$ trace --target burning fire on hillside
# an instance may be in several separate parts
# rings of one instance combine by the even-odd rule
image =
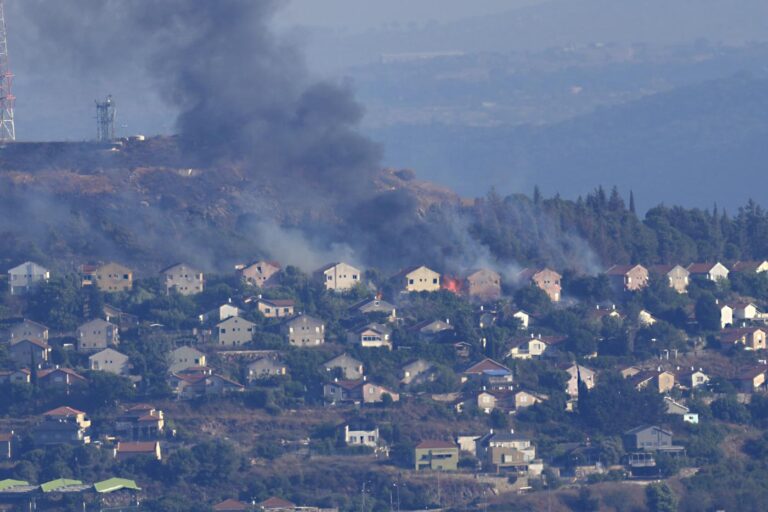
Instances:
[[[444,276],[443,275],[441,289],[449,291],[459,296],[462,292],[462,280],[456,277],[449,276]]]

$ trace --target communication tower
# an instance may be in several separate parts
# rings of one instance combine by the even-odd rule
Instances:
[[[115,140],[115,126],[116,112],[115,103],[113,100],[111,94],[102,102],[96,101],[97,118],[97,140],[100,142],[107,142]]]
[[[14,119],[14,114],[15,98],[12,93],[12,87],[13,75],[10,70],[9,66],[6,25],[5,21],[3,0],[0,0],[0,142],[15,141],[16,137]]]

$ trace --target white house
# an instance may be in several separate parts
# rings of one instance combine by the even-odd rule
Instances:
[[[316,274],[320,279],[327,290],[339,292],[349,291],[362,281],[362,270],[344,262],[340,262],[327,265],[318,270]]]
[[[128,375],[130,367],[128,356],[117,351],[111,348],[107,348],[90,356],[89,357],[89,366],[90,370],[98,371],[102,371],[119,375]]]
[[[8,270],[8,274],[9,286],[11,295],[17,295],[27,293],[36,285],[43,282],[47,282],[50,278],[50,273],[48,269],[36,263],[28,261]]]

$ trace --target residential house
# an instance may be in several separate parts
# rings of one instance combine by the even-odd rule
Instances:
[[[22,321],[11,326],[8,333],[10,343],[13,344],[18,341],[25,339],[40,341],[47,343],[49,338],[49,330],[45,325],[26,319],[22,320]]]
[[[479,269],[470,273],[465,280],[466,282],[465,289],[467,296],[471,299],[483,302],[489,302],[498,300],[501,296],[501,277],[499,273],[489,269]]]
[[[41,283],[46,282],[50,279],[50,271],[46,268],[36,263],[28,261],[8,270],[8,280],[11,295],[18,295],[27,293],[32,290],[35,286]]]
[[[249,284],[261,288],[265,288],[279,284],[281,266],[278,262],[262,260],[258,260],[249,264],[236,267],[239,274],[244,281]]]
[[[741,371],[735,378],[735,384],[740,391],[746,393],[751,393],[765,388],[766,382],[766,365],[759,365]]]
[[[392,401],[399,401],[399,394],[382,386],[371,383],[362,379],[354,381],[335,381],[324,385],[324,397],[326,401],[332,404],[349,402],[366,404],[379,403],[384,400],[384,395],[389,395]]]
[[[256,324],[240,317],[230,317],[216,325],[216,343],[221,346],[237,347],[250,342],[253,340]]]
[[[177,373],[186,369],[194,367],[206,367],[206,355],[202,352],[192,347],[186,346],[182,346],[172,350],[169,354],[169,372],[173,373]]]
[[[673,445],[673,436],[672,432],[657,426],[640,426],[623,433],[623,439],[626,451],[663,451],[668,452],[681,451],[682,448]]]
[[[728,349],[740,346],[747,350],[762,350],[766,349],[766,330],[758,327],[747,327],[745,328],[736,328],[726,329],[720,332],[719,339],[722,349]]]
[[[521,473],[527,473],[531,464],[536,460],[536,450],[530,439],[512,432],[491,432],[477,440],[476,456],[485,462],[488,468],[498,473],[509,471]]]
[[[615,304],[596,304],[595,307],[588,312],[588,319],[597,324],[602,325],[603,321],[608,318],[623,322],[624,316],[617,308]]]
[[[194,295],[202,292],[204,284],[204,275],[201,271],[189,265],[183,263],[179,263],[170,266],[164,269],[160,272],[164,277],[167,293],[171,293],[172,290],[182,295]]]
[[[689,413],[690,411],[688,407],[681,403],[666,395],[664,398],[665,409],[667,414],[677,415],[682,416]]]
[[[348,309],[353,313],[363,315],[377,314],[386,315],[386,320],[389,322],[394,322],[397,320],[396,307],[392,304],[377,297],[375,298],[369,298],[355,304]]]
[[[747,301],[737,301],[729,304],[733,311],[734,318],[738,320],[749,321],[755,320],[760,316],[760,312],[754,303]]]
[[[465,452],[476,456],[477,452],[477,441],[483,437],[483,436],[475,434],[460,434],[456,436],[456,444],[459,446],[460,452]]]
[[[434,365],[430,362],[423,359],[418,359],[411,362],[402,367],[400,382],[404,385],[416,385],[428,381],[434,374]]]
[[[547,268],[538,269],[526,268],[519,273],[517,277],[519,283],[531,283],[544,291],[552,302],[559,302],[561,298],[562,287],[561,282],[562,276],[554,270]]]
[[[638,390],[649,388],[653,389],[659,393],[667,393],[673,389],[675,384],[675,378],[674,374],[668,371],[656,370],[645,370],[629,377],[629,378],[634,387]]]
[[[120,330],[129,330],[139,326],[139,318],[135,315],[127,313],[109,304],[105,304],[102,311],[103,313],[103,317],[106,321],[117,324]]]
[[[338,292],[344,292],[349,291],[361,282],[362,278],[362,270],[343,262],[329,264],[317,270],[315,273],[316,278],[322,282],[326,290]]]
[[[514,408],[513,399],[506,394],[497,392],[482,391],[478,393],[476,400],[476,405],[478,410],[486,414],[490,414],[494,410],[498,408],[504,412],[509,412]]]
[[[649,272],[643,265],[615,265],[608,269],[606,273],[612,285],[616,290],[632,292],[639,291],[647,286],[649,278]]]
[[[40,446],[63,444],[82,445],[90,443],[89,430],[91,423],[84,412],[67,407],[61,407],[43,414],[43,421],[31,429],[31,435],[35,445]]]
[[[284,324],[284,331],[288,341],[291,346],[304,347],[310,347],[322,345],[325,341],[325,325],[323,321],[309,315],[300,315],[288,321]]]
[[[278,497],[273,496],[264,501],[257,504],[258,510],[261,512],[293,512],[299,509],[294,503]],[[308,510],[305,512],[314,512],[309,510]]]
[[[655,265],[649,268],[651,273],[667,280],[668,284],[672,289],[681,294],[687,293],[687,288],[690,283],[690,272],[685,268],[679,265]]]
[[[594,388],[596,384],[596,371],[576,363],[564,364],[559,367],[569,375],[566,385],[566,393],[572,398],[578,398],[578,380],[579,378],[588,390]]]
[[[218,307],[199,316],[200,324],[208,324],[209,322],[216,323],[220,322],[232,317],[239,317],[241,313],[240,309],[229,302]]]
[[[212,510],[215,512],[231,512],[250,511],[253,509],[250,505],[240,501],[231,498],[223,501],[212,506]]]
[[[392,329],[387,326],[377,323],[370,323],[355,329],[348,333],[348,342],[351,344],[356,344],[364,348],[386,348],[391,351],[393,346],[391,338]]]
[[[86,385],[88,381],[80,374],[69,368],[56,367],[54,368],[44,369],[37,372],[38,382],[41,388],[64,390],[68,392],[71,387],[76,386]]]
[[[4,370],[0,371],[0,384],[4,384],[8,383],[15,384],[31,384],[31,371],[26,368],[22,368],[18,370]]]
[[[124,461],[136,457],[148,457],[160,461],[162,458],[161,446],[159,441],[119,441],[114,451],[114,457],[119,461]]]
[[[738,261],[732,265],[731,271],[739,273],[760,273],[768,271],[768,260],[764,260],[760,261]]]
[[[245,389],[243,385],[233,380],[221,375],[212,372],[210,368],[193,368],[186,371],[170,375],[168,383],[175,395],[183,399],[197,398],[203,396],[219,396],[231,393],[241,392]]]
[[[524,336],[511,340],[508,345],[509,349],[508,356],[517,359],[530,359],[542,356],[546,351],[555,349],[559,345],[565,342],[566,338],[562,336],[543,336],[539,334],[536,335],[532,334],[529,336]]]
[[[83,286],[95,286],[101,291],[107,293],[121,292],[131,290],[133,283],[133,271],[129,268],[118,263],[111,262],[101,265],[83,265],[80,269]]]
[[[487,389],[499,391],[510,390],[512,386],[513,378],[512,371],[507,367],[489,358],[485,358],[479,362],[474,364],[465,370],[462,375],[462,383],[471,380],[479,380],[481,384],[486,386]]]
[[[380,438],[379,433],[379,429],[373,425],[360,423],[361,424],[344,424],[344,441],[347,446],[366,446],[374,449],[378,447]]]
[[[523,390],[520,390],[513,393],[514,400],[515,410],[519,410],[542,402],[548,399],[547,396],[534,393]]]
[[[717,304],[720,312],[720,321],[721,329],[724,329],[729,326],[733,325],[734,312],[732,307],[728,305],[723,303],[724,304]]]
[[[165,424],[163,411],[159,410],[154,406],[147,404],[137,404],[126,409],[116,420],[115,429],[118,436],[122,441],[131,440],[148,440],[155,439],[163,434]]]
[[[458,469],[459,449],[454,443],[446,441],[436,440],[425,440],[418,444],[415,449],[415,470],[419,471],[424,470],[449,471],[455,471]]]
[[[528,330],[530,323],[530,314],[523,310],[518,310],[512,314],[512,317],[518,319],[519,323],[520,329],[524,330]]]
[[[77,329],[77,350],[80,352],[93,352],[102,350],[110,346],[117,346],[119,343],[119,330],[117,326],[100,318],[97,318],[83,324]]]
[[[451,324],[449,319],[444,320],[425,320],[412,325],[408,330],[417,334],[419,338],[425,341],[434,341],[440,338],[452,336],[455,330]]]
[[[51,350],[50,346],[44,342],[36,340],[23,339],[11,345],[8,350],[10,358],[19,366],[35,364],[33,365],[39,365],[48,361],[50,356]]]
[[[262,357],[248,364],[247,369],[247,379],[249,383],[259,380],[279,376],[283,376],[287,375],[287,365],[275,357]]]
[[[677,374],[681,385],[689,389],[694,389],[709,382],[710,378],[700,367],[697,371],[693,366],[690,370]]]
[[[129,357],[111,348],[107,348],[97,353],[89,356],[89,366],[90,370],[107,372],[117,375],[126,376],[129,374],[130,366]]]
[[[364,372],[363,363],[349,355],[345,353],[331,359],[323,364],[326,371],[330,372],[338,369],[340,372],[343,379],[355,381],[363,378]]]
[[[714,263],[691,263],[687,268],[692,278],[705,279],[714,282],[722,280],[727,280],[729,273],[729,269],[719,262]]]
[[[435,292],[441,289],[441,275],[425,266],[419,266],[406,269],[399,273],[396,277],[406,292]]]
[[[257,309],[265,318],[285,318],[294,316],[295,312],[295,301],[288,299],[265,299],[263,298],[257,301]]]

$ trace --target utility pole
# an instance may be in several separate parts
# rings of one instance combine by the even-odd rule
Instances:
[[[15,98],[12,93],[12,87],[13,75],[10,70],[9,63],[6,26],[4,12],[4,1],[0,0],[0,142],[8,142],[16,140],[16,136],[14,120],[14,116]]]

